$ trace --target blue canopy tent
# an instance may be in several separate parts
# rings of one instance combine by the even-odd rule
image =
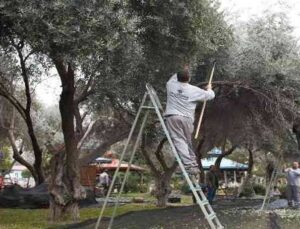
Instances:
[[[220,171],[225,170],[230,171],[228,170],[234,171],[232,170],[239,171],[247,171],[248,167],[248,165],[247,164],[243,164],[232,160],[231,159],[223,158],[220,165]],[[209,157],[207,158],[201,159],[201,162],[204,170],[209,170],[210,166],[214,165],[217,159],[217,157]]]
[[[223,158],[220,165],[220,170],[230,170],[243,171],[247,171],[248,167],[248,165],[246,164],[240,163],[227,158]],[[209,170],[210,166],[215,164],[216,161],[218,156],[222,154],[222,153],[221,149],[215,147],[214,149],[207,153],[209,157],[201,159],[202,165],[204,169],[205,170]]]
[[[229,183],[228,182],[228,175],[231,176],[233,175],[233,183],[237,185],[237,179],[238,175],[241,175],[240,172],[244,172],[245,174],[248,169],[248,165],[246,164],[240,163],[227,158],[223,158],[220,165],[220,169],[223,174],[225,184]],[[215,148],[208,152],[208,157],[206,158],[201,159],[202,166],[205,171],[208,171],[211,166],[214,165],[216,161],[218,156],[222,154],[222,152],[219,148]]]

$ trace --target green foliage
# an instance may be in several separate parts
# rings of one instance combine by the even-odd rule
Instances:
[[[24,170],[24,172],[23,170],[21,174],[22,178],[28,178],[32,177],[32,176],[29,170]]]
[[[141,184],[141,176],[139,174],[135,173],[132,172],[128,177],[125,185],[124,190],[125,193],[130,192],[139,192],[144,193],[148,191],[147,188],[147,181],[143,184]],[[121,179],[121,180],[123,179],[123,175],[122,173]]]
[[[243,192],[241,192],[240,197],[252,197],[253,195],[253,189],[254,188],[250,187],[250,185],[246,185],[244,188]]]
[[[281,194],[281,198],[286,198],[286,195],[287,185],[279,185],[278,188]]]
[[[28,42],[33,49],[40,52],[52,55],[64,54],[69,56],[70,61],[78,58],[79,54],[86,55],[92,50],[97,50],[102,48],[108,39],[106,36],[111,30],[117,26],[113,23],[120,21],[116,20],[119,15],[113,12],[113,6],[110,2],[90,1],[77,1],[73,0],[61,1],[60,0],[39,2],[19,0],[8,1],[4,0],[1,5],[2,29],[3,33],[16,35]],[[110,39],[110,46],[114,46],[113,39]],[[112,34],[115,36],[118,34]]]
[[[291,128],[295,119],[298,115],[298,108],[295,104],[295,100],[299,98],[300,80],[300,64],[299,47],[295,38],[292,34],[292,29],[285,14],[266,14],[261,17],[243,24],[236,25],[234,36],[235,38],[234,42],[230,48],[224,52],[219,61],[217,67],[222,70],[218,72],[220,82],[215,82],[215,91],[217,96],[214,102],[208,104],[206,111],[206,119],[203,124],[203,131],[206,137],[206,141],[202,146],[203,153],[206,152],[216,145],[221,145],[224,140],[225,136],[232,144],[254,149],[264,150],[276,154],[283,151],[288,156],[297,153],[297,144],[294,138],[291,134]],[[219,113],[222,113],[222,119],[219,119]]]
[[[187,194],[191,193],[191,191],[189,185],[185,182],[181,185],[181,189],[180,189],[183,194]]]
[[[3,152],[3,159],[0,160],[0,170],[6,170],[10,168],[12,161],[11,156],[10,158],[10,154],[9,147],[5,146],[6,147],[2,147],[1,152],[2,154]]]
[[[199,61],[207,58],[208,54],[211,56],[218,51],[220,47],[227,46],[231,40],[231,31],[224,21],[222,14],[217,12],[218,6],[213,4],[216,1],[204,0],[200,0],[187,1],[183,0],[151,1],[140,1],[130,0],[126,9],[130,12],[128,17],[133,33],[122,34],[123,39],[120,42],[120,46],[115,49],[110,51],[108,56],[102,60],[103,65],[98,68],[102,76],[101,80],[97,81],[97,91],[93,98],[93,104],[102,105],[108,103],[118,109],[124,109],[134,111],[137,107],[145,90],[145,83],[148,82],[155,86],[159,93],[164,90],[165,83],[172,74],[182,68],[183,64],[189,62],[192,66]]]
[[[293,29],[290,25],[286,15],[283,13],[276,13],[272,14],[268,13],[263,17],[249,22],[246,26],[238,28],[236,32],[236,40],[235,44],[230,51],[229,65],[226,66],[228,75],[236,79],[249,80],[257,86],[255,87],[263,87],[267,90],[273,91],[277,90],[282,92],[285,96],[287,92],[297,97],[299,94],[300,82],[299,84],[300,75],[299,66],[300,68],[299,49],[296,38],[292,35]]]
[[[176,176],[176,175],[172,177],[172,179],[171,183],[172,189],[177,190],[181,190],[183,183],[184,183],[181,177],[180,176]]]
[[[253,188],[255,192],[255,194],[260,195],[265,195],[266,190],[264,186],[260,184],[255,184],[254,183]]]

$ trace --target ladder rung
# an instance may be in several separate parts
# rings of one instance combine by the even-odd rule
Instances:
[[[205,205],[209,204],[209,201],[207,200],[203,200],[205,201],[201,201],[201,204]]]
[[[202,188],[200,186],[196,186],[194,187],[196,191],[202,191]]]
[[[149,106],[142,106],[143,109],[155,109],[155,107]]]
[[[216,218],[216,214],[214,212],[210,214],[206,217],[210,220],[211,220],[215,218]]]

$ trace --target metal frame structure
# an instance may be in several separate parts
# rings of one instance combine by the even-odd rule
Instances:
[[[163,109],[158,97],[155,91],[151,85],[147,83],[146,87],[147,91],[145,93],[129,134],[127,141],[125,145],[122,153],[120,157],[120,162],[118,167],[115,172],[106,197],[96,224],[95,229],[98,229],[105,209],[107,205],[109,196],[111,195],[113,187],[123,159],[138,123],[142,120],[140,126],[129,161],[127,170],[126,171],[117,198],[110,221],[108,227],[110,229],[112,228],[113,223],[117,208],[119,205],[119,200],[124,188],[126,180],[128,177],[130,168],[134,158],[137,149],[148,117],[150,113],[150,111],[154,111],[158,117],[161,125],[169,143],[171,147],[172,152],[175,157],[182,172],[195,198],[197,203],[204,214],[205,217],[209,224],[212,229],[220,229],[224,228],[220,222],[214,211],[208,201],[201,188],[194,177],[189,177],[172,141],[171,137],[164,122],[161,112]],[[142,115],[143,111],[146,111]]]

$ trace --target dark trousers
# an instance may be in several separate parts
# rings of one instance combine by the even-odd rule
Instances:
[[[108,184],[103,184],[101,185],[103,189],[103,195],[106,196],[108,192],[109,186]]]
[[[216,191],[217,189],[213,187],[208,187],[208,189],[207,198],[210,204],[212,203],[214,198],[216,194]]]
[[[300,207],[300,186],[298,186],[288,185],[287,188],[287,197],[289,206],[293,206]]]

